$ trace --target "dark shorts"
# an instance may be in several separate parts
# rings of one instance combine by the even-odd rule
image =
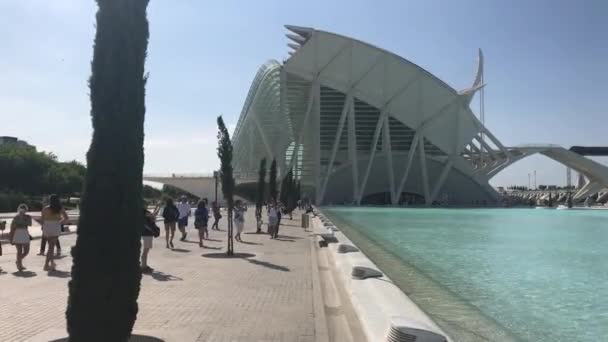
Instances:
[[[178,220],[178,225],[181,226],[187,226],[188,224],[188,216],[183,217]]]

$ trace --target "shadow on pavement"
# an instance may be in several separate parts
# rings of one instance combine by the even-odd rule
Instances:
[[[16,271],[18,272],[13,272],[12,274],[17,277],[25,278],[29,278],[33,277],[37,275],[35,272],[29,271]]]
[[[276,238],[273,240],[288,242],[295,242],[295,240],[291,239]]]
[[[242,234],[255,235],[261,235],[268,234],[268,233],[264,231],[260,231],[259,233],[257,232],[246,232]]]
[[[250,245],[263,245],[262,243],[258,243],[246,241],[242,241],[241,239],[240,243]]]
[[[174,248],[170,250],[173,250],[171,251],[183,253],[188,253],[192,251],[187,249]]]
[[[220,250],[223,248],[221,247],[206,246],[202,246],[202,248],[216,250]]]
[[[63,278],[67,278],[71,277],[71,272],[64,271],[58,270],[52,270],[47,272],[47,275],[50,277]]]
[[[154,337],[142,335],[132,335],[130,339],[129,338],[129,342],[166,342],[165,340]],[[69,342],[68,338],[61,338],[63,339],[58,339],[50,341],[48,342]]]
[[[278,237],[281,238],[296,240],[297,239],[302,239],[301,237],[297,237],[286,235],[279,234]]]
[[[232,255],[227,255],[227,254],[223,252],[221,253],[212,253],[202,254],[203,257],[211,258],[224,259],[245,258],[250,258],[255,257],[255,254],[247,253],[235,253]]]
[[[154,279],[158,281],[182,281],[183,279],[179,277],[178,277],[168,274],[158,271],[154,271],[154,272],[147,274],[143,274],[143,276],[148,275],[152,277]]]
[[[208,238],[203,240],[208,241],[217,242],[221,242],[224,240],[214,239],[210,239]]]
[[[250,260],[246,260],[250,263],[257,265],[275,270],[284,271],[284,272],[288,272],[291,270],[290,269],[284,266],[277,265],[269,262],[257,260],[256,259],[252,259]]]

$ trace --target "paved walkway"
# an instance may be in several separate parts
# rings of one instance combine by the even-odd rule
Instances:
[[[148,261],[157,271],[151,275],[144,275],[139,300],[140,310],[134,330],[136,334],[155,336],[166,341],[315,341],[323,330],[324,318],[319,303],[320,292],[313,280],[314,262],[311,233],[303,230],[298,219],[283,221],[279,240],[270,240],[267,235],[253,234],[255,223],[252,208],[247,213],[244,243],[235,242],[235,252],[252,254],[246,258],[224,258],[226,243],[226,232],[210,231],[210,241],[206,241],[206,248],[199,248],[195,229],[189,228],[188,242],[175,242],[175,250],[165,249],[164,234],[156,240]],[[69,256],[58,260],[58,272],[48,274],[42,271],[43,257],[34,255],[39,246],[39,240],[33,240],[32,253],[24,262],[29,271],[15,274],[15,249],[4,243],[4,256],[0,257],[0,266],[4,273],[0,274],[0,341],[48,341],[65,336],[65,310],[71,260]],[[62,248],[74,245],[76,235],[61,236]],[[225,229],[225,219],[221,228]]]

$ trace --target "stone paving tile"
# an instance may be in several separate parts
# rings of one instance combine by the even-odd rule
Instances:
[[[315,341],[315,336],[311,262],[310,233],[298,227],[300,222],[294,214],[294,221],[284,220],[287,225],[281,227],[282,241],[270,240],[268,235],[242,234],[243,240],[254,244],[235,243],[236,252],[254,254],[249,258],[209,258],[205,254],[226,252],[226,232],[209,231],[212,241],[204,241],[209,248],[200,248],[196,242],[196,230],[189,228],[188,242],[175,241],[175,251],[164,248],[164,233],[154,241],[154,247],[150,253],[149,264],[157,270],[153,275],[144,275],[139,300],[140,310],[134,331],[196,331],[197,341]],[[65,311],[71,258],[67,256],[57,261],[60,272],[48,274],[42,271],[43,257],[35,255],[39,246],[39,240],[33,240],[32,254],[26,258],[25,264],[33,277],[21,277],[15,274],[15,251],[12,246],[3,244],[5,255],[0,258],[0,266],[6,273],[0,274],[0,342],[24,341],[52,330],[65,329]],[[245,232],[254,232],[253,210],[248,210]],[[71,246],[75,241],[75,235],[61,236],[62,246]],[[220,228],[225,230],[225,219]]]

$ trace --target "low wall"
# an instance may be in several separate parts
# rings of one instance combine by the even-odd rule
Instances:
[[[338,253],[338,244],[348,244],[356,247],[341,231],[332,232],[339,242],[328,245],[329,254],[337,270],[361,323],[367,339],[369,342],[385,341],[389,330],[391,317],[397,316],[414,321],[434,332],[446,336],[447,340],[451,342],[451,338],[444,332],[411,300],[385,275],[380,278],[371,278],[363,280],[352,279],[351,274],[353,266],[360,266],[367,267],[381,271],[363,252]],[[320,219],[316,216],[311,222],[315,232],[326,233],[327,231]]]

